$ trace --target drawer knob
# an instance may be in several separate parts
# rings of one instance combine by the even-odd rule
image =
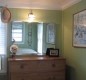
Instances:
[[[47,80],[51,80],[50,76]]]
[[[56,65],[54,64],[52,64],[52,67],[56,67]]]
[[[19,66],[21,67],[19,68],[24,69],[24,65],[23,64]]]
[[[55,76],[54,78],[53,76],[53,80],[56,80]]]
[[[25,80],[23,79],[22,79],[20,80]]]

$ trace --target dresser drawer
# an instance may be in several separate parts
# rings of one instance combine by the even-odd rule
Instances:
[[[31,71],[31,72],[37,69],[38,67],[38,61],[19,61],[15,62],[17,61],[11,61],[13,62],[9,62],[9,67],[10,71],[9,69],[10,72],[14,72],[25,73],[23,72],[27,73]]]
[[[13,74],[11,76],[11,80],[64,80],[65,78],[64,72],[50,72],[52,73],[48,72],[50,73],[46,72],[47,73],[43,72],[41,73],[37,73],[23,74],[17,74],[19,73]]]
[[[41,66],[40,70],[47,71],[58,71],[65,70],[65,61],[63,60],[47,60],[45,61],[41,61],[39,64],[39,66]]]
[[[34,60],[36,61],[16,61],[18,62],[14,61],[15,62],[11,61],[13,62],[9,62],[9,66],[10,72],[21,72],[25,73],[24,72],[26,73],[29,72],[27,73],[32,72],[39,72],[43,71],[41,72],[50,71],[60,71],[65,70],[65,61],[63,60],[36,60],[38,61]]]

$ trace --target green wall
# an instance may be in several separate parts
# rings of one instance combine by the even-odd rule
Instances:
[[[57,23],[57,24],[61,23],[61,19],[62,11],[60,10],[45,10],[37,9],[33,9],[33,13],[35,16],[35,20],[33,21],[38,22],[50,22]],[[11,16],[11,21],[15,20],[14,21],[16,20],[21,21],[19,20],[28,21],[28,15],[30,12],[30,10],[28,9],[23,9],[15,8],[12,8],[10,9],[11,13],[12,18]]]
[[[63,27],[62,25],[63,33],[62,31],[63,37],[63,50],[64,54],[62,54],[66,57],[67,65],[67,80],[86,80],[86,61],[85,63],[86,59],[86,48],[76,48],[72,46],[72,38],[73,34],[72,36],[73,32],[73,14],[74,14],[85,9],[86,9],[86,0],[82,0],[82,1],[68,8],[63,11],[63,14],[62,19],[63,17],[62,21],[63,25],[62,23]]]

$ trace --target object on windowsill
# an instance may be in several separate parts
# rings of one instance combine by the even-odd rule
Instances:
[[[11,19],[11,14],[10,10],[6,7],[2,7],[1,12],[1,21],[5,23],[8,23]]]
[[[12,46],[11,44],[10,50],[12,54],[11,55],[12,58],[14,58],[18,50],[18,46],[14,44]]]

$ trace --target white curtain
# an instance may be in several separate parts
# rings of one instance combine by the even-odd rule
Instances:
[[[0,57],[0,71],[1,69],[1,55]]]
[[[1,13],[0,15],[0,73],[2,73],[6,72],[6,60],[7,46],[7,24],[2,22],[1,19]]]

